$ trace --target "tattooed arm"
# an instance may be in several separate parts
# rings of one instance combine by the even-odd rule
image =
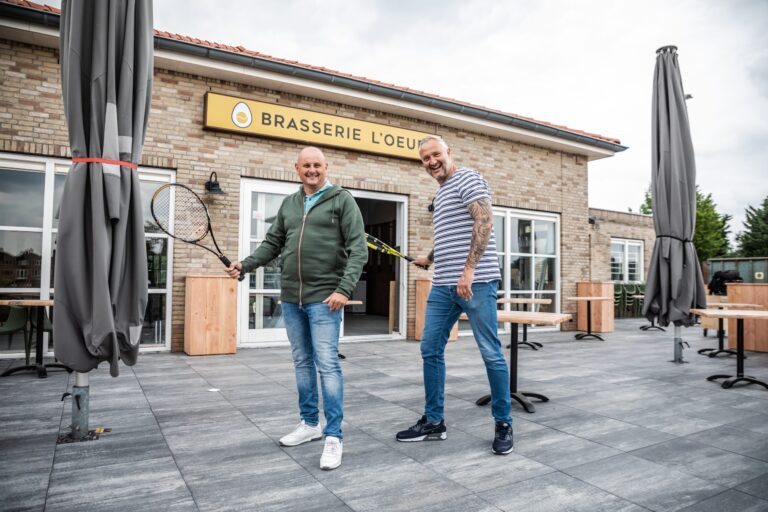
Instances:
[[[482,198],[468,205],[469,212],[474,221],[469,252],[465,267],[473,269],[476,267],[487,248],[493,226],[493,218],[492,205],[489,198]]]
[[[468,205],[468,210],[470,215],[474,221],[470,246],[464,270],[457,284],[457,293],[463,298],[469,300],[472,296],[471,286],[474,279],[474,272],[487,248],[493,226],[493,218],[492,205],[489,198],[482,198]]]

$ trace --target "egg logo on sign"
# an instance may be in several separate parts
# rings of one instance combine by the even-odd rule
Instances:
[[[242,102],[238,102],[235,106],[232,111],[231,118],[233,123],[237,126],[241,128],[247,128],[252,122],[252,115],[250,110],[248,106]]]

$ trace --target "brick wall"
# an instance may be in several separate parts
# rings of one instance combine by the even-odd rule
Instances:
[[[590,208],[589,216],[595,218],[595,223],[590,225],[589,233],[591,238],[591,280],[611,281],[610,261],[611,251],[611,238],[618,238],[638,240],[644,241],[644,269],[646,278],[655,239],[655,233],[652,216]]]
[[[456,163],[479,170],[492,185],[494,205],[561,214],[561,280],[562,298],[576,294],[575,281],[588,279],[590,233],[588,227],[587,185],[587,162],[584,157],[512,142],[484,134],[460,130],[400,116],[245,85],[157,69],[149,125],[141,164],[174,169],[180,182],[200,191],[211,172],[216,171],[223,190],[230,192],[211,201],[210,208],[219,243],[224,253],[237,254],[241,176],[297,182],[292,165],[302,144],[243,135],[203,130],[203,100],[205,92],[211,91],[426,132],[436,132],[452,144]],[[67,157],[68,153],[67,132],[63,112],[56,50],[0,40],[0,148],[4,151]],[[401,194],[409,196],[408,244],[411,254],[425,254],[432,246],[431,218],[426,208],[436,189],[436,182],[425,173],[418,162],[328,148],[324,150],[330,166],[329,175],[335,183],[354,189]],[[174,262],[172,348],[179,351],[183,346],[184,312],[184,276],[191,273],[221,273],[221,263],[208,253],[182,243],[175,244]],[[407,336],[414,336],[414,279],[428,277],[429,273],[414,269],[409,272]],[[610,257],[608,245],[604,257]]]

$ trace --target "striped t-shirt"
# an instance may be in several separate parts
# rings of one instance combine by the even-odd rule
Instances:
[[[484,198],[491,199],[490,187],[484,178],[476,171],[466,168],[460,168],[438,189],[434,202],[433,224],[434,228],[434,260],[435,270],[432,284],[440,286],[456,286],[463,271],[470,247],[474,222],[467,208],[471,203]],[[492,230],[486,250],[476,268],[474,282],[487,282],[501,279],[495,239],[495,235]]]

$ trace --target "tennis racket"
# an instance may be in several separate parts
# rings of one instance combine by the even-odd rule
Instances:
[[[212,228],[209,213],[206,206],[198,195],[187,186],[179,184],[165,184],[155,191],[150,204],[152,216],[162,231],[175,239],[198,246],[212,253],[227,267],[231,267],[231,262],[222,252],[217,244]],[[215,250],[200,243],[209,233]],[[176,214],[172,229],[170,223],[171,211],[175,201],[177,216]],[[242,272],[237,280],[242,281],[245,276]]]
[[[366,241],[369,248],[378,252],[405,259],[407,262],[413,262],[414,258],[403,254],[373,236],[366,233]],[[417,266],[426,270],[429,270],[429,265],[424,265],[414,264]]]

